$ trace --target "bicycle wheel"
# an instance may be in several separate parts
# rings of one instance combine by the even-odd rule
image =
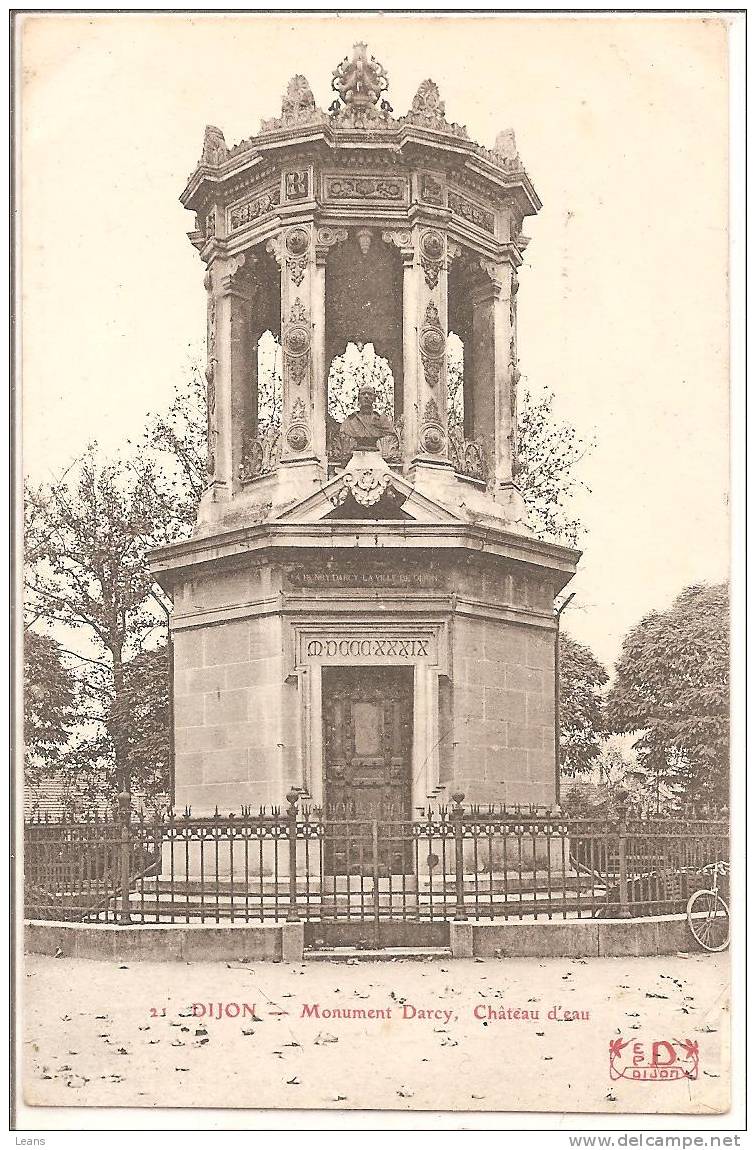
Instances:
[[[729,944],[730,931],[729,922],[729,913],[727,903],[719,896],[708,890],[700,890],[692,895],[687,905],[687,920],[691,933],[701,947],[710,952],[723,951]]]

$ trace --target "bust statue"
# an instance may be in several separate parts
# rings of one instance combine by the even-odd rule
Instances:
[[[371,385],[364,385],[359,388],[358,403],[358,411],[352,413],[342,422],[340,431],[344,447],[348,450],[377,450],[380,439],[389,436],[397,436],[392,420],[374,410],[376,391]]]

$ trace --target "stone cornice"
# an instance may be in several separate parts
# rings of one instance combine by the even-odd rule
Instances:
[[[533,215],[541,208],[541,202],[525,170],[517,167],[504,166],[496,161],[495,154],[466,138],[412,124],[395,124],[374,130],[333,128],[329,123],[316,123],[261,134],[231,150],[224,163],[216,167],[200,164],[191,175],[179,199],[186,208],[197,211],[211,195],[223,196],[228,185],[237,181],[240,175],[269,159],[296,161],[297,152],[315,150],[342,163],[352,153],[359,153],[375,162],[379,156],[387,163],[405,162],[410,169],[428,165],[445,168],[451,164],[467,172],[498,198],[503,194],[515,197],[523,215]]]
[[[254,557],[269,559],[272,551],[349,549],[384,554],[394,549],[432,550],[436,552],[455,550],[507,559],[553,573],[555,586],[558,591],[574,574],[581,552],[571,548],[538,540],[496,527],[459,523],[436,523],[368,521],[321,521],[307,524],[272,522],[216,534],[197,537],[156,550],[150,555],[150,570],[167,591],[183,575],[205,565],[226,561],[231,564]]]

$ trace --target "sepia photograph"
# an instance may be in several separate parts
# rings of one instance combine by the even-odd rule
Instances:
[[[734,43],[742,13],[14,12],[15,302],[18,707],[14,778],[16,846],[16,1129],[84,1129],[200,1125],[208,1108],[218,1129],[306,1121],[432,1126],[591,1124],[727,1131],[740,1121],[744,1064],[730,1021],[740,1013],[729,939],[742,937],[745,854],[739,827],[744,798],[744,740],[731,737],[731,417],[739,419],[741,379],[733,366],[733,157]]]

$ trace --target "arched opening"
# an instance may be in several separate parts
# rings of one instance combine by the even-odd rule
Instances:
[[[481,481],[487,480],[491,464],[485,444],[485,423],[492,420],[480,393],[476,395],[475,365],[476,343],[473,301],[474,269],[470,268],[469,255],[464,254],[452,262],[449,273],[448,286],[447,388],[449,448],[451,461],[459,474]]]
[[[327,384],[328,407],[327,412],[327,447],[329,461],[337,464],[346,462],[351,454],[351,445],[341,436],[341,423],[358,408],[359,389],[366,385],[372,386],[375,392],[374,409],[380,414],[388,417],[396,428],[395,433],[380,437],[378,447],[388,462],[398,462],[400,458],[399,429],[394,416],[396,390],[395,379],[388,360],[377,354],[374,345],[349,342],[342,354],[335,356],[330,365]]]
[[[394,246],[383,241],[379,231],[361,227],[330,251],[326,271],[326,362],[329,366],[327,412],[335,419],[342,419],[355,408],[343,409],[347,399],[356,406],[356,388],[350,393],[348,384],[342,389],[341,378],[344,365],[350,378],[358,378],[361,373],[371,373],[383,406],[379,408],[396,420],[401,417],[403,404],[403,348],[402,305],[403,271],[400,253]],[[332,400],[331,389],[344,391],[337,400]]]
[[[259,337],[256,348],[257,362],[257,400],[256,425],[258,435],[263,428],[281,426],[283,405],[283,361],[281,341],[270,329],[266,329]]]
[[[240,479],[246,481],[274,470],[280,461],[283,399],[283,390],[280,309],[280,272],[276,263],[267,253],[259,252],[254,261],[250,261],[250,270],[245,283],[247,320],[243,336],[246,340],[246,376],[243,394],[238,400],[243,410]]]
[[[447,414],[449,427],[459,428],[464,432],[464,370],[465,346],[461,337],[455,331],[450,330],[447,337],[446,348],[447,378]]]

